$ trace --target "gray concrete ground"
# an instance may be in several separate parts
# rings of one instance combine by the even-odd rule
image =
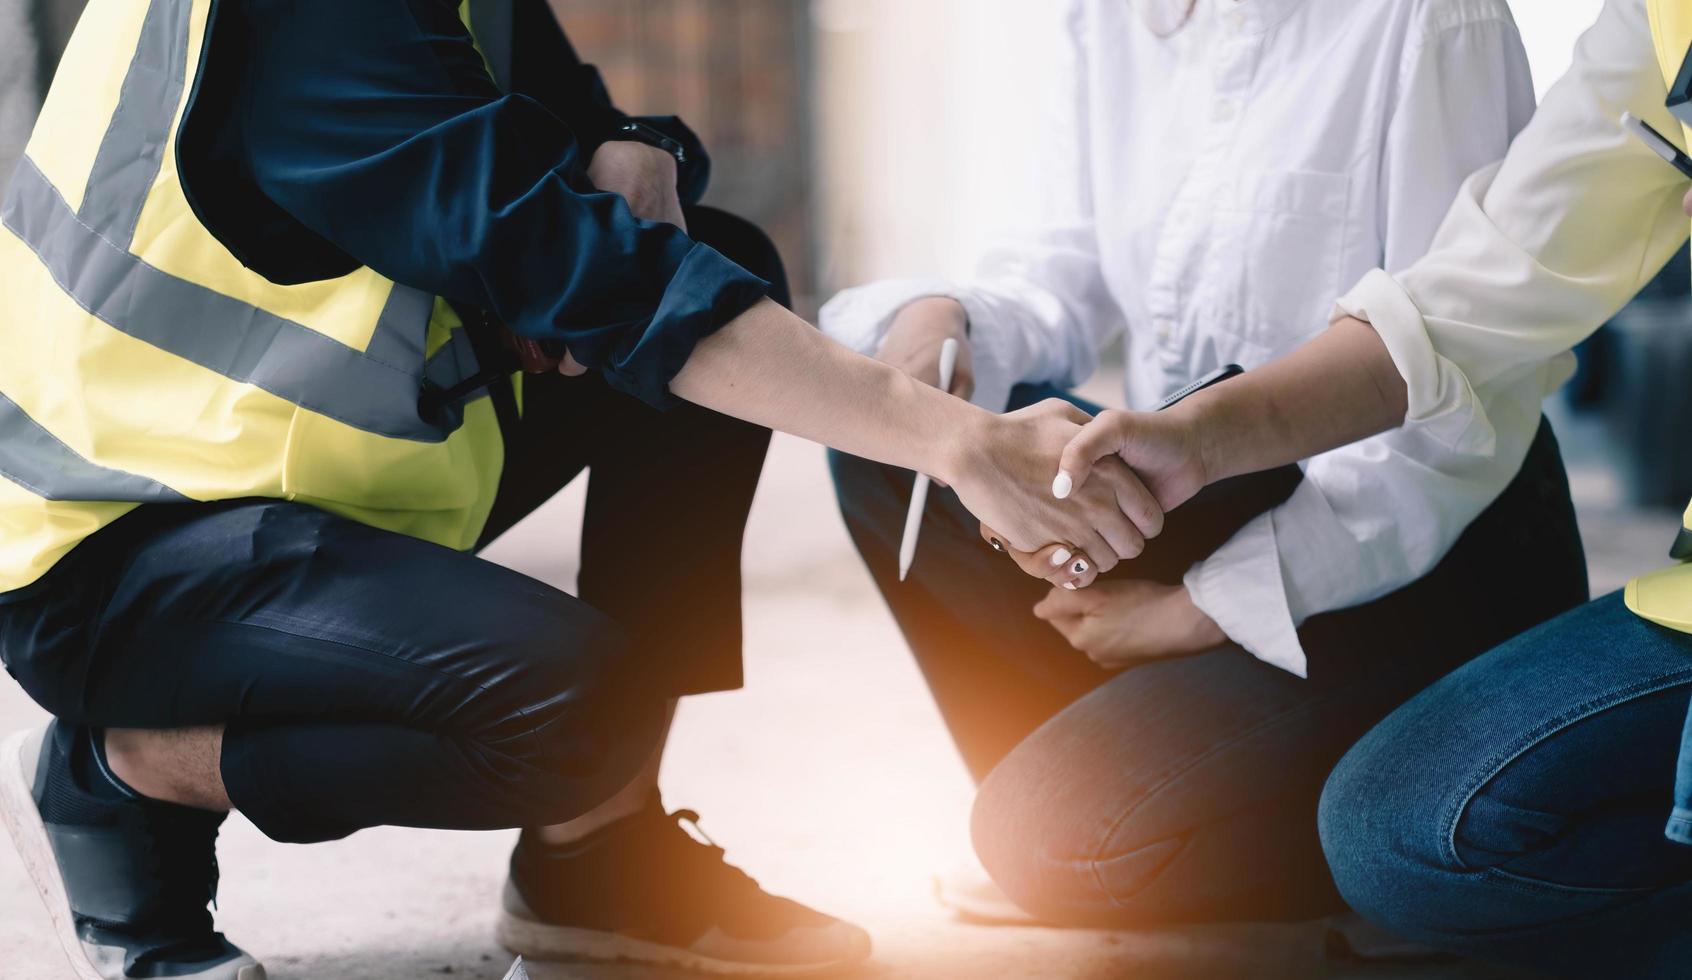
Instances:
[[[1322,960],[1320,928],[1253,926],[1119,933],[977,927],[954,922],[931,898],[930,875],[968,858],[965,830],[970,785],[911,661],[835,515],[819,448],[779,437],[757,502],[747,544],[748,685],[742,691],[693,699],[683,704],[661,778],[669,805],[702,811],[704,829],[765,886],[858,921],[875,933],[877,956],[858,976],[878,978],[1337,977],[1489,977],[1506,975],[1474,963],[1425,967],[1349,967]],[[229,934],[267,962],[278,980],[402,980],[440,976],[498,980],[510,959],[492,940],[492,922],[511,833],[469,834],[382,829],[314,848],[273,844],[236,816],[224,831],[219,922]],[[1594,500],[1589,537],[1597,585],[1606,588],[1664,550],[1675,521],[1671,514],[1639,514],[1613,504],[1600,469],[1578,470],[1582,492]],[[33,980],[69,976],[43,913],[12,848],[0,843],[0,979]],[[582,491],[579,484],[495,547],[492,558],[567,588],[573,583]],[[633,968],[535,965],[536,979],[587,978],[646,980],[674,975]],[[11,682],[0,680],[0,732],[37,723],[43,715]]]

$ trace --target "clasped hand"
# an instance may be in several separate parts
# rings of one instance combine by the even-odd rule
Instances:
[[[633,141],[607,141],[596,150],[587,169],[587,177],[597,190],[618,195],[624,199],[634,216],[643,220],[674,224],[686,232],[687,224],[678,190],[678,167],[676,158],[659,148]],[[587,370],[567,350],[558,367],[559,373],[572,377],[584,374]]]
[[[1091,416],[1066,401],[1051,399],[1037,405],[1001,416],[989,416],[986,431],[967,441],[970,450],[951,484],[966,507],[984,524],[985,535],[1005,548],[1031,555],[1027,570],[1054,585],[1083,588],[1121,561],[1136,558],[1163,527],[1163,509],[1135,474],[1119,460],[1102,460],[1092,468],[1087,484],[1062,497],[1053,493],[1051,475],[1064,447],[1080,435]]]

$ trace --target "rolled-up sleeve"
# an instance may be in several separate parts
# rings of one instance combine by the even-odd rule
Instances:
[[[1393,276],[1377,269],[1338,301],[1336,313],[1368,320],[1381,336],[1408,387],[1409,424],[1427,423],[1453,448],[1465,453],[1490,453],[1488,403],[1499,381],[1562,356],[1612,316],[1658,271],[1687,237],[1687,222],[1678,205],[1687,181],[1629,136],[1617,122],[1622,112],[1631,111],[1665,133],[1678,134],[1681,128],[1664,107],[1666,93],[1642,0],[1608,0],[1595,24],[1579,40],[1571,70],[1549,90],[1539,110],[1500,165],[1479,172],[1465,183],[1426,256]]]
[[[523,336],[564,341],[579,362],[602,373],[613,386],[658,405],[669,401],[668,385],[700,340],[767,295],[769,285],[673,225],[638,220],[620,196],[597,192],[586,179],[580,145],[568,124],[534,98],[499,91],[463,25],[448,5],[424,0],[256,0],[248,6],[253,52],[241,103],[248,166],[261,193],[348,256],[399,282],[490,311]]]

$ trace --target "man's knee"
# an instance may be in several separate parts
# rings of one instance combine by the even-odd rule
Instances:
[[[564,822],[589,810],[627,785],[650,759],[661,739],[665,714],[664,696],[650,683],[621,630],[609,619],[591,611],[585,620],[580,610],[572,610],[568,632],[541,630],[505,641],[490,662],[487,679],[474,697],[488,700],[488,709],[467,711],[473,720],[461,737],[481,760],[500,797],[516,801],[519,822],[530,825]]]
[[[761,228],[752,222],[726,211],[707,206],[695,206],[686,212],[690,235],[696,240],[713,248],[740,266],[770,283],[772,287],[771,298],[784,306],[791,307],[792,303],[788,278],[777,246]]]

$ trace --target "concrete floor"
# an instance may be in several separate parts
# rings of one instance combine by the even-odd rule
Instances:
[[[832,505],[820,449],[778,437],[746,541],[748,684],[743,691],[691,699],[682,706],[661,779],[669,805],[700,810],[705,830],[766,887],[860,922],[876,936],[877,956],[858,976],[879,978],[1336,977],[1489,977],[1506,975],[1476,964],[1359,968],[1323,962],[1320,928],[1248,926],[1123,933],[973,927],[955,922],[931,899],[930,873],[968,859],[965,831],[970,785],[898,635],[854,555]],[[220,926],[267,963],[277,980],[407,980],[435,976],[499,979],[510,961],[490,932],[511,835],[377,829],[331,845],[300,847],[271,844],[237,816],[223,833]],[[1594,551],[1595,589],[1611,587],[1669,541],[1674,515],[1638,513],[1613,505],[1600,469],[1576,474],[1593,507],[1587,545]],[[0,843],[0,979],[17,980],[70,976],[13,850]],[[568,589],[573,582],[582,488],[578,485],[494,548],[493,558]],[[534,964],[533,977],[649,980],[666,974],[639,969]],[[43,715],[12,683],[0,680],[0,732],[37,723]]]

